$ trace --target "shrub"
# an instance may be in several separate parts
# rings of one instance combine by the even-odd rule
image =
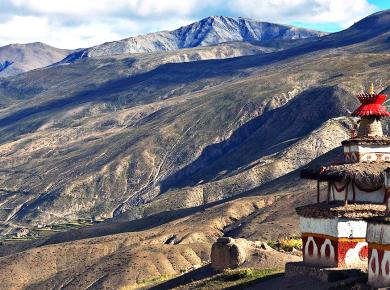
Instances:
[[[300,251],[302,250],[302,242],[301,238],[291,237],[292,238],[279,239],[281,240],[273,241],[268,241],[267,244],[274,249],[279,250],[279,251],[282,250],[288,252],[292,252],[294,249]]]

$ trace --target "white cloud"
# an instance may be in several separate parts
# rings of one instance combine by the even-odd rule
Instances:
[[[249,17],[270,21],[288,22],[292,21],[312,23],[325,23],[338,24],[342,27],[346,28],[362,18],[375,11],[376,7],[365,0],[264,0],[260,1],[246,0],[229,1],[229,8]]]
[[[184,0],[180,1],[176,0],[166,0],[162,1],[154,0],[97,0],[93,1],[89,0],[4,0],[10,2],[11,5],[30,13],[43,14],[49,14],[64,15],[72,17],[87,16],[85,17],[98,16],[109,16],[122,15],[126,13],[129,15],[134,15],[140,17],[146,17],[170,14],[185,16],[190,14],[195,10],[207,6],[214,6],[214,4],[209,4],[205,1]]]
[[[0,24],[0,43],[6,44],[9,43],[24,43],[40,41],[63,48],[73,48],[92,45],[97,43],[101,43],[110,40],[115,40],[121,38],[121,35],[114,32],[111,26],[100,22],[83,23],[83,24],[73,27],[62,26],[51,22],[47,17],[27,16],[14,16],[6,22]]]
[[[193,20],[212,15],[231,15],[248,17],[260,20],[283,23],[295,22],[306,23],[331,23],[346,27],[377,9],[364,0],[224,0],[100,0],[0,0],[0,46],[8,43],[40,41],[59,47],[70,48],[85,47],[142,33],[165,29],[173,29],[189,23]]]

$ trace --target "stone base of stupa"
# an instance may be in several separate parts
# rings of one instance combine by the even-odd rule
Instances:
[[[318,203],[297,208],[297,212],[300,216],[300,229],[302,234],[303,254],[303,259],[306,265],[310,265],[324,267],[367,269],[368,259],[368,245],[366,241],[366,235],[367,223],[364,219],[381,214],[383,215],[385,211],[385,206],[369,204],[361,204],[341,205],[338,203],[329,204],[325,203]]]
[[[369,251],[368,274],[368,284],[373,287],[390,287],[390,217],[383,217],[379,218],[375,218],[371,219],[368,223],[367,232],[367,239]]]
[[[327,267],[352,268],[363,269],[367,269],[368,248],[365,238],[355,238],[337,237],[324,234],[310,233],[306,233],[302,235],[303,245],[303,257],[306,264]],[[337,222],[342,224],[347,222]]]
[[[342,281],[347,284],[361,283],[365,283],[367,279],[367,274],[363,271],[359,269],[350,269],[340,268],[322,267],[313,265],[309,265],[304,262],[290,262],[285,264],[285,273],[286,277],[291,277],[295,276],[308,277],[314,278],[324,282],[333,282]]]

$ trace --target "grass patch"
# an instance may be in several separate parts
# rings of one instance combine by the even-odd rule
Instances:
[[[245,269],[227,270],[221,273],[199,285],[199,289],[224,289],[237,287],[238,290],[241,287],[253,285],[270,278],[282,275],[284,269],[253,269],[247,268]]]
[[[83,225],[83,224],[79,222],[75,221],[71,222],[68,222],[63,224],[64,226],[69,227],[76,227],[76,228],[84,226]]]
[[[292,252],[294,249],[298,251],[302,251],[302,239],[300,238],[293,237],[291,238],[282,239],[275,241],[268,241],[267,244],[274,249],[279,251],[282,250],[286,252]]]
[[[39,237],[45,237],[49,236],[54,233],[62,232],[66,232],[70,230],[77,229],[84,227],[92,226],[94,224],[89,220],[80,219],[78,220],[73,220],[65,223],[57,224],[46,225],[42,227],[40,227],[36,226],[30,229],[32,233],[33,232]]]
[[[214,275],[214,276],[200,283],[196,283],[196,289],[211,290],[234,288],[241,289],[241,287],[253,285],[265,280],[281,275],[285,271],[282,269],[256,269],[247,268],[243,269],[226,270],[222,273]],[[121,290],[131,290],[151,286],[155,286],[166,281],[177,277],[177,275],[163,275],[139,281],[135,284],[122,287]]]
[[[48,231],[52,231],[52,229],[48,227],[39,228],[35,227],[37,228],[33,228],[32,231],[36,231],[37,232],[42,231],[40,232]]]
[[[39,238],[37,237],[33,237],[27,236],[29,237],[17,237],[5,238],[4,241],[27,241],[36,240]]]
[[[161,283],[174,278],[177,276],[175,275],[160,275],[162,276],[151,277],[153,278],[146,279],[139,281],[135,284],[122,287],[120,290],[129,290],[136,289],[148,286],[150,286]]]

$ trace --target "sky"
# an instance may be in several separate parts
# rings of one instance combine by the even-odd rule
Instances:
[[[13,43],[27,43],[39,41],[60,48],[73,48],[88,47],[109,41],[117,40],[141,34],[164,30],[172,30],[199,20],[208,16],[218,15],[247,17],[257,20],[293,25],[330,32],[334,32],[347,28],[355,22],[376,11],[390,9],[390,0],[0,0],[0,46]]]

